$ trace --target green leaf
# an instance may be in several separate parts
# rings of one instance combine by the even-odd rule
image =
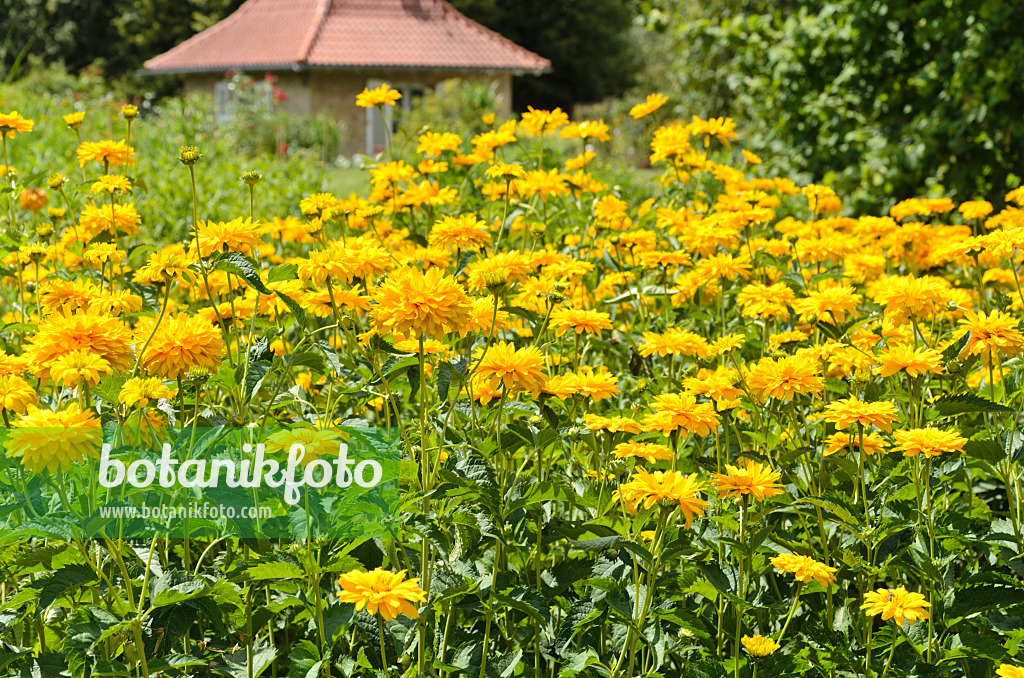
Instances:
[[[280,264],[271,268],[268,275],[268,283],[280,282],[298,278],[296,264]]]
[[[947,417],[970,412],[982,412],[1005,413],[1013,412],[1013,409],[993,402],[974,394],[962,393],[963,394],[944,395],[933,402],[932,407],[938,412],[940,416]]]
[[[485,672],[486,678],[509,678],[514,672],[522,657],[523,653],[521,649],[505,654],[488,663]]]
[[[290,664],[287,678],[315,678],[323,664],[320,651],[309,640],[300,640],[293,648],[288,658]]]
[[[277,579],[304,579],[305,574],[300,566],[294,563],[283,561],[276,561],[272,562],[261,562],[247,569],[246,572],[248,579],[255,581]]]
[[[262,281],[260,277],[260,263],[238,252],[219,253],[212,261],[211,271],[224,271],[235,275],[241,278],[250,286],[262,294],[268,294],[272,292]]]
[[[272,363],[267,361],[258,361],[249,363],[245,376],[245,396],[244,403],[248,403],[259,389],[266,376],[271,371]]]
[[[304,311],[295,300],[279,291],[273,291],[285,304],[296,318],[296,320],[300,326],[304,326],[306,323],[306,315]]]
[[[178,570],[172,570],[152,580],[150,595],[152,609],[173,605],[207,595],[209,591],[205,580],[186,572]]]

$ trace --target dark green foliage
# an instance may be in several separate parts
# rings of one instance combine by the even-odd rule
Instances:
[[[517,111],[525,111],[527,106],[550,109],[558,107],[571,113],[574,103],[596,101],[605,97],[621,95],[632,84],[639,64],[639,55],[628,37],[633,20],[633,3],[626,0],[525,0],[513,3],[490,0],[453,0],[451,4],[468,16],[524,47],[552,61],[552,72],[541,76],[525,76],[514,79],[514,106]]]
[[[0,45],[0,68],[6,73],[23,49],[47,63],[62,62],[72,73],[101,60],[108,75],[118,77],[140,68],[144,60],[164,52],[195,33],[209,27],[239,7],[243,0],[114,0],[110,2],[97,2],[93,0],[0,0],[0,34],[6,37]]]
[[[677,68],[671,69],[687,115],[732,115],[747,132],[745,141],[780,172],[834,185],[842,193],[854,193],[856,211],[885,209],[898,200],[934,192],[961,201],[984,197],[1000,204],[1004,193],[1020,182],[1018,161],[1024,151],[1024,123],[1017,105],[1024,95],[1019,66],[1024,60],[1024,35],[1017,29],[1024,21],[1024,4],[973,0],[952,4],[938,0],[903,2],[855,0],[850,2],[738,3],[648,3],[649,25],[667,33]]]

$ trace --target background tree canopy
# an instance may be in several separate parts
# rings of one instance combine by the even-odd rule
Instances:
[[[606,97],[622,95],[634,82],[641,58],[639,47],[629,34],[637,11],[632,0],[521,0],[515,3],[499,0],[450,0],[452,5],[467,16],[508,38],[514,42],[551,60],[553,71],[542,76],[523,76],[515,79],[513,108],[522,112],[528,107],[552,109],[558,106],[571,114],[574,103],[594,102]]]
[[[141,67],[144,60],[169,49],[197,32],[209,27],[239,7],[243,0],[111,0],[100,2],[93,0],[0,0],[0,35],[6,36],[0,46],[0,79],[5,78],[8,71],[23,51],[48,63],[61,62],[73,73],[102,59],[106,75],[116,79]]]
[[[808,180],[834,184],[842,192],[857,196],[857,209],[877,209],[904,198],[936,191],[960,201],[984,196],[1000,203],[1006,190],[1019,185],[1024,147],[1024,117],[1019,113],[1024,91],[1021,69],[1024,64],[1024,3],[989,0],[853,0],[841,2],[686,1],[644,2],[648,25],[665,36],[659,47],[675,59],[669,77],[685,113],[734,116],[749,145],[762,152],[780,172],[800,172]]]

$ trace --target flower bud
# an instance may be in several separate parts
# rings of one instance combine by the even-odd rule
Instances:
[[[30,188],[22,191],[19,196],[19,203],[25,209],[31,211],[38,211],[47,205],[49,200],[48,196],[44,190],[39,188]]]
[[[246,185],[251,186],[255,185],[257,183],[262,179],[262,175],[258,171],[252,170],[242,172],[241,179]]]
[[[129,121],[133,120],[137,117],[138,113],[138,107],[130,104],[126,104],[121,107],[121,112],[124,119]]]
[[[53,174],[47,179],[47,183],[48,187],[54,190],[58,190],[63,187],[66,182],[65,177],[58,172]]]
[[[185,166],[192,167],[197,164],[200,158],[202,157],[198,149],[194,146],[183,146],[179,148],[179,159]]]

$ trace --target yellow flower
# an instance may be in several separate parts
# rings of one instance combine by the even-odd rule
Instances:
[[[544,390],[558,398],[563,399],[576,394],[589,397],[596,401],[609,398],[619,394],[620,390],[615,376],[606,372],[594,372],[590,369],[577,373],[570,373],[553,377],[547,381]]]
[[[883,620],[894,619],[896,624],[902,626],[905,621],[909,621],[911,625],[918,620],[927,620],[931,614],[923,608],[931,606],[920,593],[906,591],[905,587],[901,586],[896,589],[888,589],[880,588],[875,591],[865,594],[865,601],[860,608],[870,616],[881,615]]]
[[[70,129],[75,130],[79,129],[84,121],[85,111],[79,111],[72,113],[63,115],[62,117],[64,121]]]
[[[477,377],[493,390],[497,390],[500,383],[507,394],[512,394],[523,391],[530,392],[535,398],[544,388],[546,379],[542,368],[544,356],[536,346],[529,346],[517,350],[513,344],[502,341],[491,346],[477,366],[476,371]]]
[[[831,402],[825,409],[824,420],[835,424],[837,429],[844,429],[857,424],[868,426],[873,425],[884,431],[891,431],[892,423],[897,420],[898,414],[893,404],[887,401],[871,402],[859,401],[855,397]]]
[[[899,345],[882,351],[877,358],[880,364],[875,370],[882,378],[890,376],[900,371],[904,371],[912,377],[916,377],[927,372],[938,374],[943,373],[941,353],[933,349],[923,348],[916,349],[909,345]]]
[[[962,203],[958,209],[964,219],[978,219],[988,215],[992,212],[993,208],[991,203],[984,200],[978,201],[970,201]]]
[[[183,313],[163,319],[139,361],[149,374],[166,379],[174,379],[188,372],[191,367],[202,367],[214,373],[219,367],[225,350],[221,332],[202,318]],[[136,326],[136,336],[140,349],[152,330],[152,321],[143,321]]]
[[[130,192],[132,188],[131,180],[122,175],[103,175],[90,185],[90,191],[93,193],[123,193]]]
[[[828,437],[825,441],[826,446],[822,456],[828,456],[838,453],[845,453],[851,449],[861,448],[861,435],[857,432],[840,432]],[[876,433],[864,433],[862,450],[868,457],[883,452],[885,448],[885,441]]]
[[[619,444],[612,450],[616,459],[629,458],[639,458],[651,464],[661,460],[668,460],[672,458],[671,452],[668,446],[650,443],[628,442]]]
[[[90,307],[87,311],[72,312],[67,310],[48,316],[40,326],[38,332],[27,340],[28,344],[24,353],[34,373],[42,379],[49,378],[49,369],[61,357],[80,349],[85,349],[103,358],[113,369],[124,370],[132,364],[132,341],[130,329],[119,320],[94,310]]]
[[[758,165],[763,163],[762,159],[760,157],[746,149],[741,149],[741,153],[744,158],[749,164],[754,165]]]
[[[681,355],[707,359],[711,354],[711,347],[703,336],[690,331],[677,328],[670,328],[660,335],[650,332],[643,332],[643,339],[638,348],[639,353],[645,357],[651,356],[656,353],[660,356]]]
[[[875,295],[875,301],[886,306],[884,311],[886,319],[896,323],[901,322],[909,317],[929,319],[941,308],[945,307],[949,292],[937,279],[928,277],[920,278],[905,276],[884,279]]]
[[[375,326],[381,334],[424,335],[431,338],[438,338],[459,329],[469,320],[472,304],[460,285],[450,276],[445,275],[441,270],[433,268],[424,273],[410,267],[394,270],[373,297],[375,302],[370,311]]]
[[[718,491],[719,499],[729,495],[738,498],[744,495],[752,495],[755,499],[760,500],[783,493],[782,486],[777,482],[782,475],[753,460],[740,460],[746,463],[742,466],[734,466],[726,464],[726,474],[713,474]]]
[[[556,108],[550,111],[546,110],[535,110],[532,106],[528,106],[528,110],[521,115],[521,120],[520,125],[526,132],[532,136],[537,136],[554,131],[568,123],[568,117],[560,108]]]
[[[718,428],[719,417],[710,403],[697,403],[695,397],[688,393],[679,393],[675,394],[663,394],[655,397],[654,413],[646,417],[643,422],[645,429],[660,431],[666,435],[680,428],[687,434],[695,434],[701,436],[709,435]]]
[[[770,638],[757,635],[750,637],[745,635],[741,638],[741,642],[746,651],[755,658],[762,658],[767,656],[780,649],[781,645]]]
[[[605,417],[593,414],[586,414],[583,419],[586,427],[590,430],[606,430],[612,433],[622,432],[639,433],[643,430],[640,423],[631,418],[619,416]]]
[[[818,374],[818,366],[809,357],[801,355],[793,355],[776,360],[765,358],[758,362],[750,372],[747,378],[747,383],[753,394],[758,400],[763,401],[770,397],[774,397],[780,400],[789,400],[797,395],[806,394],[816,395],[825,389],[825,382]]]
[[[27,469],[37,473],[45,469],[52,473],[67,470],[87,457],[97,458],[102,436],[101,422],[88,411],[82,411],[77,403],[73,403],[64,410],[57,412],[39,409],[29,404],[27,413],[14,422],[5,443],[8,458],[21,458],[22,465]]]
[[[861,296],[856,294],[853,287],[838,286],[807,294],[806,298],[796,300],[793,305],[795,310],[800,313],[802,320],[809,320],[815,315],[818,319],[833,323],[840,324],[845,322],[847,313],[854,313]]]
[[[934,457],[946,452],[962,451],[967,440],[955,433],[928,427],[894,432],[893,436],[897,444],[896,449],[903,452],[904,456],[914,456],[921,453],[926,457]]]
[[[705,147],[709,146],[711,137],[715,137],[724,143],[728,148],[730,145],[730,140],[735,140],[738,138],[735,131],[735,123],[732,118],[721,117],[704,120],[694,115],[689,126],[691,134],[699,136],[704,135],[704,143]]]
[[[172,390],[162,384],[160,379],[155,377],[150,378],[136,377],[125,381],[119,393],[119,402],[130,408],[138,407],[143,408],[148,406],[150,400],[169,399],[173,396]]]
[[[199,249],[201,256],[206,257],[217,251],[228,251],[250,253],[261,243],[261,234],[257,229],[257,225],[248,218],[239,217],[228,222],[218,222],[208,221],[199,223],[198,232]]]
[[[24,413],[29,405],[35,405],[38,401],[36,392],[21,376],[12,375],[0,375],[0,409],[6,410],[10,412]]]
[[[969,332],[970,337],[960,354],[961,360],[969,355],[981,355],[984,362],[989,363],[993,358],[993,352],[1013,357],[1024,352],[1024,335],[1019,331],[1017,318],[996,310],[987,315],[983,310],[976,314],[968,310],[960,323],[960,329],[954,336],[954,341]]]
[[[555,330],[556,336],[561,336],[571,329],[578,335],[585,333],[599,335],[602,330],[611,330],[612,326],[609,314],[597,311],[577,309],[559,309],[552,312],[549,320],[550,324]]]
[[[461,138],[456,134],[448,132],[433,132],[429,131],[419,136],[416,152],[423,155],[435,157],[440,155],[443,151],[449,151],[458,152],[461,141]]]
[[[16,132],[28,132],[33,131],[34,121],[26,119],[16,111],[8,113],[0,113],[0,133],[7,138],[13,138],[17,136]]]
[[[571,123],[561,129],[560,133],[561,137],[566,138],[595,139],[601,141],[610,141],[609,129],[607,124],[601,119],[600,121],[585,121],[578,123]]]
[[[646,116],[654,112],[667,102],[668,98],[664,94],[658,93],[647,95],[645,102],[636,105],[632,107],[629,113],[635,120]]]
[[[299,445],[299,462],[305,465],[322,456],[329,456],[338,454],[340,442],[339,431],[325,430],[319,430],[309,425],[280,430],[269,436],[266,441],[266,451],[271,452],[279,452],[285,455],[289,454],[293,446]]]
[[[406,570],[394,573],[377,568],[369,573],[354,570],[340,576],[339,583],[343,589],[338,598],[340,602],[355,603],[357,611],[365,609],[371,615],[380,613],[384,620],[392,620],[400,613],[414,619],[419,618],[418,609],[412,603],[426,601],[426,594],[418,585],[419,578],[405,579]]]
[[[402,96],[400,92],[392,89],[387,84],[383,84],[372,90],[365,88],[356,98],[356,105],[362,107],[370,107],[380,105],[392,105],[398,101]]]
[[[97,142],[82,142],[76,152],[80,167],[84,167],[87,163],[95,161],[106,167],[115,167],[126,163],[134,164],[135,160],[132,156],[135,148],[129,149],[125,141],[104,140]]]
[[[429,244],[436,247],[444,247],[465,250],[477,250],[490,246],[491,238],[487,223],[478,219],[474,213],[464,213],[457,217],[446,215],[434,224],[428,237]]]
[[[103,376],[112,373],[112,369],[108,361],[92,352],[87,348],[81,348],[66,354],[54,361],[50,368],[50,376],[57,382],[62,383],[69,388],[77,387],[84,383],[94,387],[102,380]]]
[[[1008,664],[1001,664],[997,670],[996,674],[998,678],[1024,678],[1024,668],[1015,666]]]
[[[797,580],[806,583],[814,579],[822,586],[827,588],[837,580],[834,574],[837,570],[806,556],[791,554],[781,554],[770,559],[773,566],[780,571],[794,574]]]
[[[620,486],[619,493],[627,509],[635,514],[640,507],[647,509],[659,502],[675,503],[684,515],[687,530],[691,527],[694,516],[704,516],[703,510],[707,503],[699,497],[703,484],[698,481],[695,473],[687,476],[674,471],[657,471],[650,473],[643,469],[637,469],[628,482]]]

